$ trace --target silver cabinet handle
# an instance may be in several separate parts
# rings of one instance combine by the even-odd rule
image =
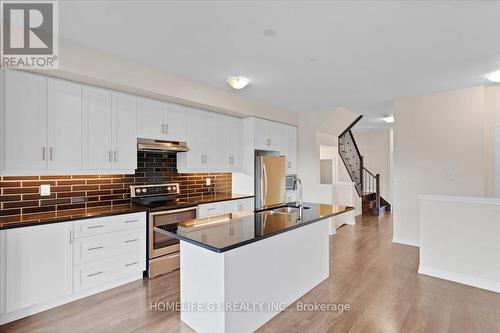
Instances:
[[[42,147],[42,160],[45,161],[46,159],[46,147]]]
[[[102,274],[104,273],[101,271],[100,272],[92,273],[93,274],[88,274],[87,277],[90,277]]]
[[[218,209],[215,207],[211,207],[213,208],[207,208],[208,211],[212,211]]]
[[[51,146],[49,149],[49,160],[52,161],[53,159],[53,149]]]
[[[125,221],[125,223],[134,223],[139,221],[137,220],[127,220],[129,221]]]
[[[118,151],[114,150],[114,161],[116,164],[117,160],[117,152]]]
[[[69,233],[69,244],[72,244],[73,240],[72,234],[72,230],[70,228]]]
[[[108,152],[108,162],[112,162],[112,152],[110,149]]]
[[[87,229],[94,229],[104,227],[104,225],[97,225],[93,226],[88,226]]]
[[[125,267],[134,266],[132,265],[137,265],[138,264],[137,260],[136,262],[129,263],[124,265]]]
[[[86,250],[91,251],[98,250],[104,248],[104,246],[99,246],[97,247],[89,248]]]
[[[126,240],[125,243],[130,243],[138,241],[140,239],[135,238],[137,239]]]

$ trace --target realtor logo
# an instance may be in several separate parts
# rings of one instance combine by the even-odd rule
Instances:
[[[58,68],[58,2],[54,1],[1,1],[2,34],[1,53],[1,66],[6,67],[44,69],[53,69]]]

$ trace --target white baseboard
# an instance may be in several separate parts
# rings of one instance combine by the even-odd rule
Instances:
[[[394,236],[392,242],[404,245],[412,246],[416,247],[420,247],[420,244],[418,242],[414,241],[405,240],[400,238],[396,238]]]
[[[136,274],[130,275],[114,281],[93,288],[80,291],[40,304],[38,304],[0,315],[0,325],[1,325],[45,311],[70,302],[95,294],[132,282],[143,278],[143,273],[141,272]]]
[[[421,274],[451,281],[475,287],[495,292],[500,294],[500,282],[488,280],[460,273],[451,272],[423,265],[419,265],[418,273]]]

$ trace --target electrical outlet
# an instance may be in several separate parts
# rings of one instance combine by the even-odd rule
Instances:
[[[50,184],[40,185],[40,195],[43,196],[50,196],[51,192],[51,189]]]
[[[211,186],[211,179],[210,178],[206,178],[206,186]]]

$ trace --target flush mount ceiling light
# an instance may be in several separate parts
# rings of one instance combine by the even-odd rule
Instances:
[[[237,76],[232,76],[227,79],[227,82],[231,88],[238,90],[242,89],[248,85],[249,81],[249,79],[245,77]]]
[[[500,83],[500,70],[494,72],[492,72],[486,75],[486,77],[489,81],[497,83]]]
[[[383,117],[382,120],[387,123],[393,123],[394,121],[394,117],[393,115],[390,115]]]
[[[262,33],[264,36],[269,37],[275,36],[277,33],[277,31],[273,29],[265,29]]]

